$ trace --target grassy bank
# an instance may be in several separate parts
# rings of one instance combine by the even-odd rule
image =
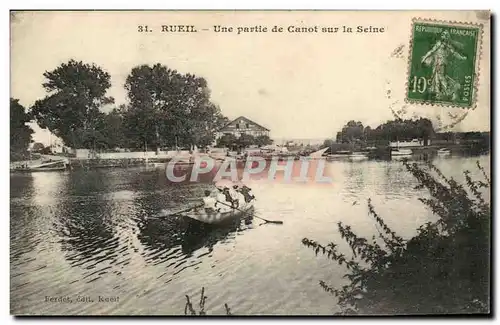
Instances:
[[[140,158],[112,159],[84,159],[72,158],[70,160],[71,168],[73,169],[86,168],[84,169],[105,168],[124,168],[141,166],[145,166],[149,164],[166,163],[172,159],[166,158],[152,158],[148,159]]]

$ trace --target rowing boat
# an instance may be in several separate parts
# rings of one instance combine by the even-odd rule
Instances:
[[[413,151],[410,149],[393,149],[391,152],[391,156],[407,156],[412,155]]]
[[[66,170],[69,166],[69,160],[67,159],[63,159],[61,160],[52,161],[36,164],[38,165],[28,165],[11,168],[11,171],[16,172],[36,172],[57,171],[61,171]]]
[[[199,221],[203,223],[212,224],[222,224],[238,218],[245,218],[249,216],[253,210],[253,200],[250,202],[246,202],[242,200],[239,205],[237,210],[223,205],[217,205],[216,210],[210,209],[206,209],[202,207],[193,208],[195,209],[182,214],[191,219]]]

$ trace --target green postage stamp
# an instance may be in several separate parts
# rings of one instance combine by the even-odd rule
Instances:
[[[481,48],[482,26],[473,24],[414,19],[412,26],[412,33],[410,49],[406,101],[412,103],[471,108],[475,106],[477,87],[478,71]]]

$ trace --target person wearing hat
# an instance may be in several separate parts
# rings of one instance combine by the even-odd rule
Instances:
[[[237,185],[233,185],[232,187],[228,189],[228,192],[229,194],[232,207],[237,209],[239,206],[239,202],[240,202],[238,193],[237,189],[238,187]]]
[[[204,195],[205,193],[205,197],[203,197],[204,208],[207,213],[210,213],[216,211],[216,205],[217,201],[215,197],[213,196],[211,191],[207,190],[205,190]]]
[[[251,188],[250,188],[245,185],[243,185],[243,186],[239,188],[239,191],[243,196],[246,203],[251,202],[254,198],[255,200],[255,196],[251,194]]]

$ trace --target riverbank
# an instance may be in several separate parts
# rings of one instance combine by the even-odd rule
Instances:
[[[437,155],[439,150],[447,150],[451,155],[468,156],[474,156],[489,153],[489,146],[484,143],[473,143],[461,144],[432,145],[424,146],[405,146],[404,149],[412,150],[412,155],[417,156],[432,156]],[[370,159],[379,159],[384,160],[391,159],[391,152],[394,148],[387,146],[379,146],[371,147],[361,146],[356,148],[347,150],[343,147],[336,147],[335,149],[331,149],[324,154],[329,155],[343,155],[347,156],[356,152],[365,153]]]
[[[10,170],[23,172],[30,171],[32,167],[40,164],[67,159],[69,160],[68,169],[85,169],[108,168],[125,168],[143,166],[152,166],[161,167],[177,157],[182,157],[182,160],[188,162],[194,162],[193,156],[188,153],[184,153],[180,156],[168,155],[144,155],[140,157],[133,153],[128,157],[125,153],[121,153],[118,158],[110,154],[99,156],[95,158],[72,157],[51,155],[43,155],[34,160],[10,162]],[[438,151],[445,149],[449,155],[464,156],[476,156],[489,153],[489,148],[482,143],[470,143],[466,144],[431,145],[427,146],[409,146],[404,148],[412,151],[411,156],[417,159],[426,159],[438,155]],[[361,147],[349,150],[345,150],[344,146],[336,146],[334,150],[329,150],[324,153],[323,157],[335,156],[336,159],[348,158],[354,153],[363,153],[368,159],[379,160],[392,160],[391,147],[387,146],[367,147]],[[270,156],[262,157],[267,160],[271,160],[274,156],[285,160],[292,156],[297,160],[304,156],[291,153],[287,155]],[[227,157],[215,157],[216,160],[221,161]],[[236,160],[243,163],[245,158],[241,157]]]

